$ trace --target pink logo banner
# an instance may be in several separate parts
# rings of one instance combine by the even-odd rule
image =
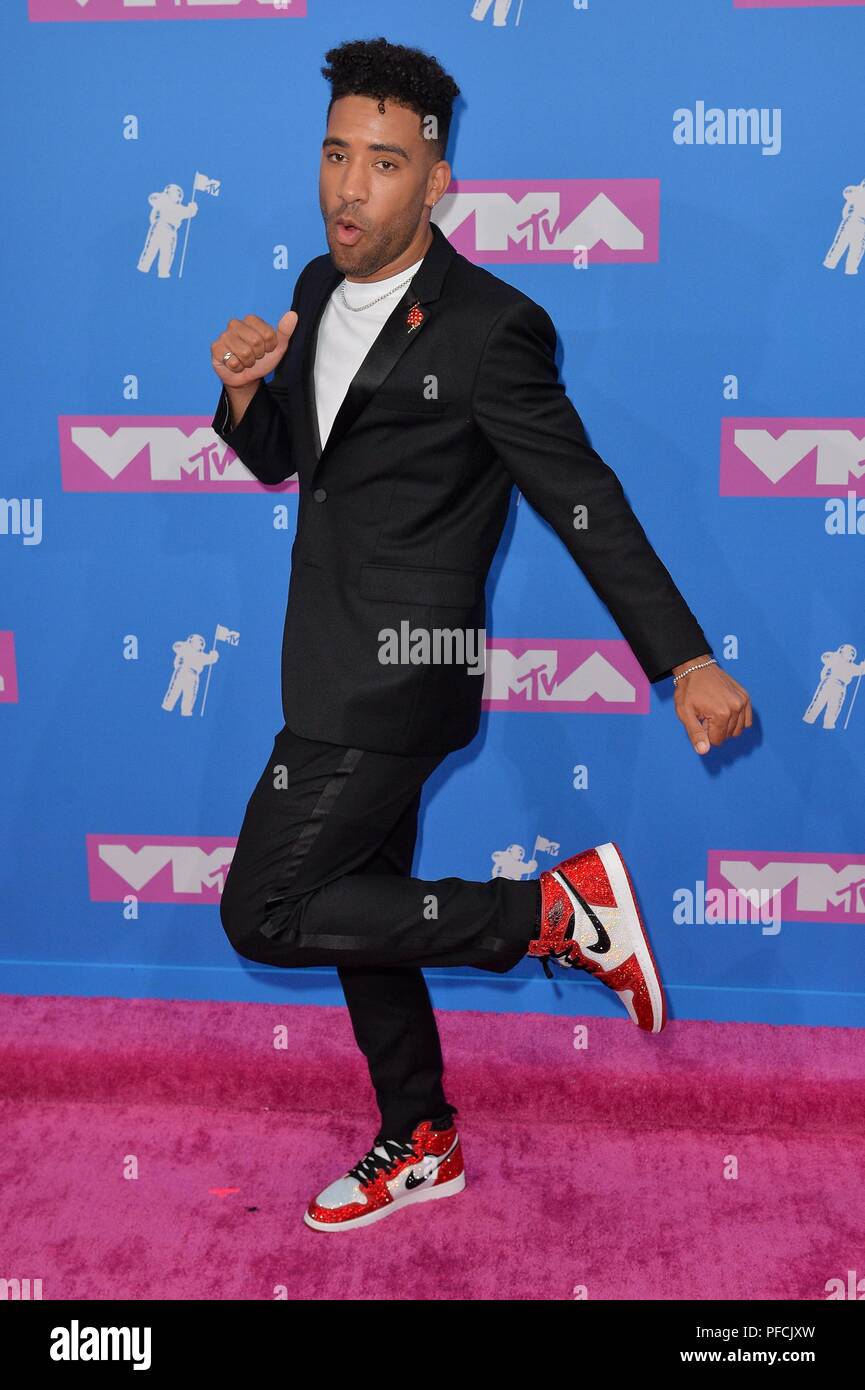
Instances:
[[[478,263],[574,263],[576,253],[585,252],[585,263],[636,262],[657,262],[659,254],[660,180],[656,179],[577,179],[557,178],[545,180],[454,180],[437,205],[435,220],[458,252]]]
[[[783,922],[804,922],[865,925],[865,854],[754,851],[744,850],[709,850],[706,889],[719,889],[727,896],[732,889],[741,896],[743,907],[749,900],[755,903],[772,901],[772,894],[780,893],[780,916]]]
[[[733,0],[734,7],[745,9],[774,8],[844,7],[853,6],[865,6],[865,0]]]
[[[70,492],[295,492],[299,489],[296,476],[272,487],[258,481],[211,428],[211,418],[184,416],[67,416],[58,417],[59,441],[63,490]]]
[[[649,709],[649,683],[628,644],[620,639],[538,639],[490,639],[486,647],[486,663],[482,704],[485,709],[511,711],[646,714]]]
[[[86,840],[90,897],[92,901],[121,901],[129,895],[142,902],[163,903],[216,903],[220,900],[237,841],[232,837],[88,834]]]
[[[31,21],[54,22],[119,21],[128,20],[240,19],[302,17],[307,16],[307,0],[29,0],[28,16]]]
[[[861,417],[726,417],[721,422],[720,496],[786,497],[824,497],[850,491],[865,494],[865,420]]]
[[[18,687],[14,643],[14,633],[10,631],[0,631],[0,703],[14,703],[18,701]]]

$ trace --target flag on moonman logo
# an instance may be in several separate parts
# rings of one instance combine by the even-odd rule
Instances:
[[[232,645],[238,645],[239,641],[239,632],[231,630],[226,626],[218,624],[216,630],[215,641],[225,641]]]
[[[220,188],[220,180],[208,178],[205,174],[196,172],[193,185],[194,191],[204,191],[214,196],[218,196]]]

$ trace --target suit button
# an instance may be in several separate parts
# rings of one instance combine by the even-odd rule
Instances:
[[[327,495],[325,488],[317,488],[313,493],[313,499],[317,502],[325,502]]]

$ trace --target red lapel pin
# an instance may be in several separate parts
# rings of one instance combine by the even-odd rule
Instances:
[[[406,317],[405,321],[409,331],[412,331],[423,322],[424,316],[423,312],[420,308],[418,302],[415,302],[410,309]]]

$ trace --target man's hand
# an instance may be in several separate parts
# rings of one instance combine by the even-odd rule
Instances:
[[[298,320],[297,311],[289,310],[284,314],[275,328],[256,315],[247,315],[244,320],[231,319],[226,330],[211,344],[211,363],[217,375],[227,387],[240,388],[260,380],[275,368],[285,354]],[[221,361],[227,350],[234,354],[227,364]]]
[[[736,736],[752,724],[752,710],[748,692],[736,681],[717,665],[707,665],[674,683],[674,701],[677,715],[684,725],[696,752],[700,754],[708,753],[710,745],[719,745],[729,737]],[[673,675],[677,675],[710,658],[708,653],[672,668]]]

